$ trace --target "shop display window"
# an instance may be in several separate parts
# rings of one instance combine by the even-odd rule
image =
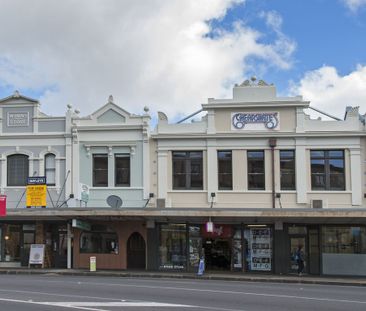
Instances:
[[[197,226],[191,225],[193,226],[189,226],[189,265],[194,268],[198,267],[201,256],[202,248],[201,228],[198,224]]]
[[[92,226],[92,231],[85,231],[81,233],[80,238],[80,253],[95,253],[114,254],[118,254],[118,237],[116,233],[108,230],[102,226]]]
[[[9,225],[5,224],[2,228],[2,231],[4,243],[4,255],[2,259],[4,261],[20,261],[20,240],[21,226],[19,225]]]
[[[254,228],[246,228],[244,232],[245,243],[246,249],[246,271],[272,271],[272,229],[268,227],[256,227]]]
[[[162,224],[160,227],[160,245],[159,249],[160,263],[160,268],[165,269],[186,269],[186,246],[187,242],[186,235],[186,224]]]
[[[352,227],[348,226],[324,226],[322,230],[322,247],[324,253],[347,254],[366,254],[366,228],[357,226]]]

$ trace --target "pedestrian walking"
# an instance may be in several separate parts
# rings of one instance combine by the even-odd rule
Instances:
[[[297,250],[296,253],[296,259],[298,266],[298,274],[300,277],[303,273],[305,265],[305,258],[304,254],[303,247],[302,245],[299,245]]]

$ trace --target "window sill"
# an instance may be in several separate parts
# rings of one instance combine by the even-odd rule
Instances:
[[[306,192],[309,194],[321,194],[325,193],[330,194],[352,194],[352,191],[350,190],[313,190]]]
[[[207,193],[207,190],[201,190],[187,189],[183,190],[184,189],[180,190],[169,190],[166,192],[171,193],[185,193],[189,192],[196,193]]]
[[[145,188],[141,187],[90,187],[90,190],[142,190]]]

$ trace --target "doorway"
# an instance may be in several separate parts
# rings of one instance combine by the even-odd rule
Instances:
[[[67,266],[67,231],[66,226],[61,225],[57,226],[57,225],[53,227],[52,237],[52,241],[53,245],[52,246],[53,250],[54,266],[56,268],[66,268]]]
[[[141,235],[140,233],[136,232],[132,234],[131,235],[127,242],[127,268],[130,269],[145,269],[146,267],[146,247],[144,239]]]
[[[21,259],[21,265],[24,266],[28,266],[29,262],[30,249],[32,244],[35,244],[35,231],[31,231],[23,230],[22,234],[21,249],[21,255],[20,253]]]
[[[298,271],[298,264],[296,258],[296,254],[299,246],[303,246],[302,250],[304,253],[305,262],[304,273],[307,273],[307,241],[306,236],[293,236],[291,237],[290,238],[290,273],[297,273]]]
[[[207,238],[204,242],[204,249],[206,269],[209,270],[231,270],[231,244],[229,239],[213,239]]]

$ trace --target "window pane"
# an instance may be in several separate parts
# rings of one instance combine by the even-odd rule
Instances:
[[[280,151],[280,170],[281,186],[281,190],[294,190],[296,189],[295,184],[296,186],[295,179],[295,152],[292,150],[284,150]]]
[[[345,190],[345,184],[344,175],[342,174],[331,174],[330,177],[330,190]]]
[[[115,155],[115,186],[130,186],[130,156],[128,155]]]
[[[218,151],[218,184],[219,190],[232,190],[232,152],[230,151]]]
[[[264,162],[264,151],[249,151],[247,152],[248,158],[248,189],[251,190],[264,190],[265,188]]]
[[[83,232],[80,237],[80,253],[107,253],[118,254],[118,237],[116,233],[112,232]]]
[[[97,154],[93,155],[93,186],[98,187],[107,187],[108,185],[108,155],[104,154]]]
[[[173,189],[203,189],[203,167],[202,152],[198,151],[190,152],[184,152],[181,151],[177,152],[172,152],[173,166]]]
[[[330,159],[329,161],[329,165],[330,173],[342,173],[343,175],[344,169],[344,163],[343,159]]]
[[[325,171],[325,160],[313,160],[312,158],[311,163],[311,169],[312,173],[324,173]]]
[[[16,154],[18,155],[12,155],[7,157],[7,182],[8,186],[25,186],[27,181],[27,177],[29,176],[29,171],[28,156],[20,154]]]
[[[55,173],[56,167],[55,162],[55,155],[53,154],[47,154],[45,157],[45,171],[46,181],[47,185],[55,185]]]
[[[265,181],[264,174],[252,174],[248,175],[248,189],[253,190],[264,190],[265,188]]]
[[[324,226],[322,231],[323,251],[325,253],[332,253],[355,254],[366,254],[366,231],[365,227],[357,227],[341,226],[337,227],[329,226]]]
[[[328,156],[331,158],[339,158],[343,159],[343,150],[331,150],[329,151],[328,152]]]
[[[311,158],[320,157],[320,158],[324,158],[324,151],[314,150],[312,150],[311,153]]]

